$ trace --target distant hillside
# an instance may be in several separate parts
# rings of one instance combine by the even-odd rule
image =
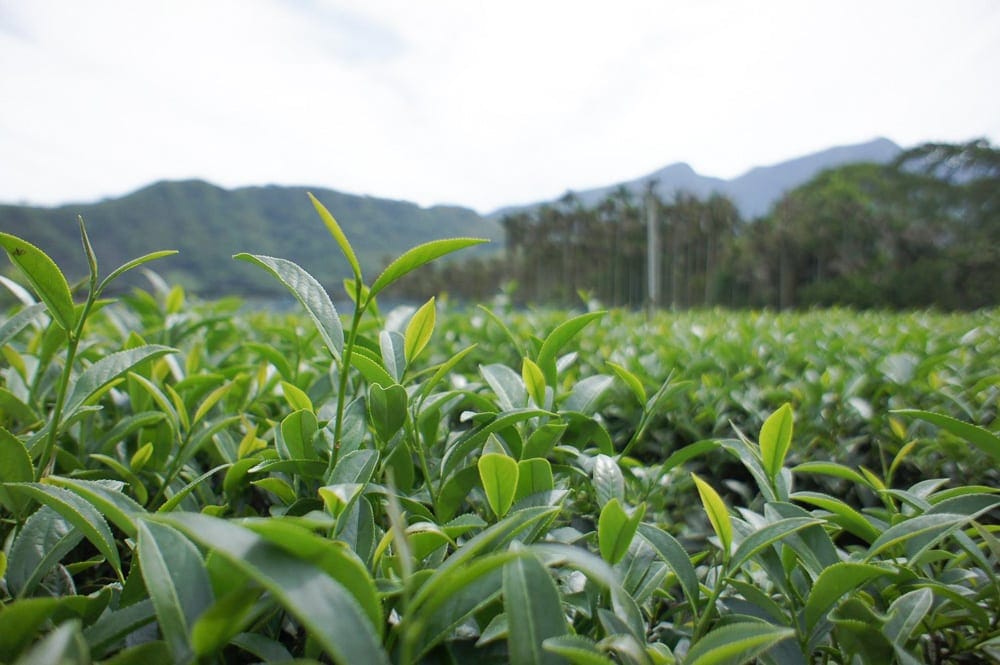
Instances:
[[[649,181],[656,181],[656,192],[668,201],[679,191],[689,192],[704,198],[714,193],[724,194],[732,199],[746,220],[766,214],[774,203],[786,192],[809,181],[821,171],[850,163],[865,162],[888,163],[902,151],[900,147],[888,139],[880,138],[866,143],[833,148],[769,166],[757,167],[736,178],[729,180],[700,175],[685,163],[676,163],[637,179],[602,187],[573,192],[586,207],[601,201],[622,186],[637,196],[644,194]],[[534,207],[542,203],[509,207],[493,212],[489,217],[498,218],[507,213]]]
[[[498,240],[503,233],[496,221],[484,219],[470,209],[447,206],[421,208],[412,203],[347,194],[316,188],[267,186],[226,190],[202,181],[160,182],[118,199],[52,208],[0,205],[0,230],[20,236],[41,247],[74,279],[84,277],[86,270],[75,217],[82,213],[104,274],[133,257],[161,249],[180,249],[180,254],[150,265],[165,278],[207,295],[230,293],[272,295],[282,288],[262,271],[230,257],[242,251],[287,258],[301,264],[329,288],[339,290],[340,281],[350,272],[337,246],[310,204],[305,192],[312,191],[335,216],[355,248],[369,279],[374,279],[387,258],[393,258],[411,246],[437,238],[456,236],[475,236]]]

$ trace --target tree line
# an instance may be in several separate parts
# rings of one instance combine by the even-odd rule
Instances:
[[[809,182],[785,194],[764,217],[744,221],[732,201],[721,195],[700,198],[682,191],[665,201],[651,183],[644,195],[621,187],[595,206],[584,206],[571,192],[555,203],[507,215],[501,220],[506,240],[505,254],[442,265],[433,270],[415,273],[396,293],[404,297],[443,291],[457,298],[481,300],[504,286],[518,303],[569,305],[594,297],[605,306],[641,307],[650,303],[647,238],[651,219],[657,226],[659,306],[678,308],[723,306],[788,308],[837,305],[864,308],[911,308],[972,309],[1000,302],[1000,151],[983,139],[961,144],[929,143],[905,152],[890,164],[853,164],[825,171]]]

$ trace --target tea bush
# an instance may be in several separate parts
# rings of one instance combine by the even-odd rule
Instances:
[[[997,314],[728,313],[719,311],[661,315],[646,323],[626,312],[514,312],[502,306],[454,313],[433,298],[411,313],[379,311],[378,297],[391,283],[432,260],[479,242],[471,238],[434,241],[406,252],[369,282],[333,215],[313,198],[317,213],[352,269],[343,287],[355,306],[342,318],[323,286],[292,261],[243,253],[235,257],[280,282],[298,302],[305,316],[246,312],[237,302],[197,303],[152,276],[153,288],[110,303],[101,294],[116,277],[170,252],[140,257],[102,278],[82,222],[80,228],[92,275],[76,296],[57,266],[38,248],[4,233],[0,242],[31,288],[3,282],[22,302],[0,324],[4,363],[0,393],[0,536],[0,661],[15,663],[459,662],[564,663],[959,663],[995,660],[1000,652],[996,464]]]

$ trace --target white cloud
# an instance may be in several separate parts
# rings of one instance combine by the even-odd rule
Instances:
[[[935,2],[747,3],[713,0],[697,3],[631,1],[618,3],[429,1],[350,2],[315,0],[88,2],[38,0],[5,6],[0,21],[0,200],[54,202],[119,194],[161,178],[202,177],[226,186],[275,182],[315,185],[430,203],[457,202],[483,210],[635,177],[675,161],[688,161],[704,174],[724,176],[825,147],[884,135],[905,144],[934,139],[1000,138],[1000,94],[991,83],[1000,53],[1000,7],[989,1],[944,5]]]

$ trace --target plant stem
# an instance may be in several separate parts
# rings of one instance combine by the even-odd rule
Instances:
[[[342,441],[342,435],[348,378],[351,358],[362,316],[368,305],[368,301],[362,302],[363,283],[356,278],[355,307],[347,342],[342,355],[337,400],[337,414],[335,426],[334,449],[331,456],[330,469],[334,467],[337,461]]]

